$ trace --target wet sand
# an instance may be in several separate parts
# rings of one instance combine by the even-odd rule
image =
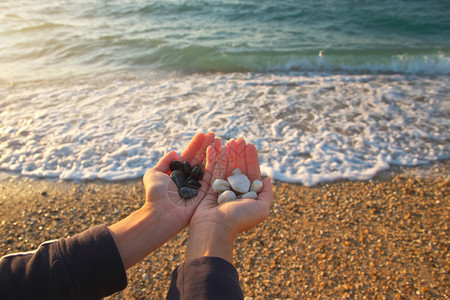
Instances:
[[[333,298],[364,299],[437,299],[450,298],[450,204],[449,161],[418,168],[397,168],[384,173],[369,181],[342,181],[310,187],[274,182],[274,198],[269,218],[254,229],[239,235],[236,241],[234,263],[238,270],[244,295],[249,299],[329,299]],[[116,183],[94,182],[83,183],[57,182],[19,177],[0,176],[0,230],[3,240],[0,244],[0,255],[35,249],[42,241],[73,235],[97,224],[111,224],[125,217],[144,203],[143,186],[140,180]],[[128,271],[129,286],[123,291],[113,295],[108,299],[137,298],[163,299],[168,288],[172,269],[185,260],[186,229]]]

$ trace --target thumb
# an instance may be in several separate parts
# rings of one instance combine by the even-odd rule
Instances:
[[[257,201],[260,202],[260,205],[263,205],[265,208],[268,215],[270,208],[273,196],[273,192],[271,184],[271,179],[272,178],[268,177],[262,181],[263,183],[263,188],[261,192],[258,195]]]

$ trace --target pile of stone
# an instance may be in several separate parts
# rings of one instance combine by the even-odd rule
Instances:
[[[257,199],[258,195],[261,191],[263,187],[263,183],[259,180],[254,180],[252,183],[245,174],[244,175],[238,167],[232,171],[231,176],[228,177],[227,180],[221,179],[215,179],[212,185],[212,189],[219,194],[218,201],[219,205],[225,202],[230,201],[236,199],[243,199],[248,198],[253,199]]]
[[[171,169],[170,178],[174,181],[178,188],[179,195],[184,199],[188,199],[194,197],[198,194],[198,190],[201,186],[200,181],[203,176],[203,172],[202,168],[198,165],[191,167],[188,161],[181,162],[176,160],[170,163],[170,171]]]

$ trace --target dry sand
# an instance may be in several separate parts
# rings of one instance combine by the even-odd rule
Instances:
[[[343,181],[311,187],[280,183],[273,183],[274,199],[269,218],[257,227],[238,236],[235,245],[235,265],[239,271],[242,288],[247,299],[343,299],[450,299],[450,206],[449,161],[426,167],[397,169],[379,175],[373,180],[361,182]],[[34,179],[3,176],[0,180],[0,231],[4,239],[0,245],[0,255],[35,249],[42,241],[73,235],[97,224],[113,224],[144,204],[143,187],[140,181],[113,183],[94,182],[84,183],[53,182]],[[129,286],[122,292],[113,295],[108,299],[164,298],[169,285],[172,269],[184,260],[187,234],[186,228],[166,244],[128,271]]]

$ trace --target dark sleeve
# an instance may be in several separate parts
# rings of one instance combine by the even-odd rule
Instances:
[[[46,242],[40,245],[36,251],[9,255],[0,258],[0,299],[98,299],[125,288],[127,284],[126,273],[119,252],[107,227],[101,225],[92,228],[70,238]]]
[[[243,294],[239,282],[239,276],[237,271],[232,264],[222,258],[214,257],[204,257],[190,260],[176,267],[172,274],[172,278],[169,290],[167,295],[167,299],[180,299],[184,300],[193,299],[199,300],[206,299],[243,299]]]

